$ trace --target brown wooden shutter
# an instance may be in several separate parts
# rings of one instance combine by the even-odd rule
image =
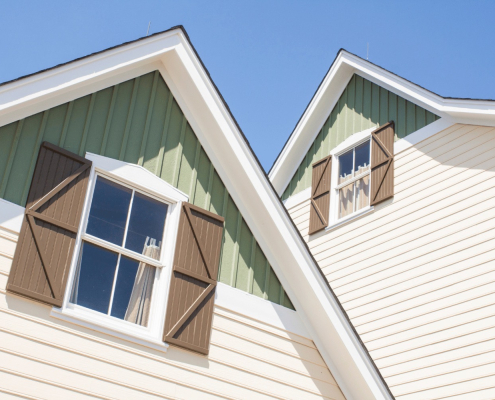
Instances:
[[[309,230],[309,234],[315,233],[325,228],[328,224],[330,204],[331,163],[332,157],[328,156],[312,164],[312,175],[311,198],[310,215]]]
[[[392,121],[372,131],[371,138],[371,193],[370,204],[375,205],[394,196],[394,191],[394,122]]]
[[[8,291],[37,301],[61,307],[64,294],[85,198],[91,165],[91,161],[44,141],[41,146],[28,195],[24,219],[22,225],[7,286]]]
[[[212,323],[214,299],[222,239],[224,218],[188,203],[183,203],[180,219],[169,294],[164,331],[164,341],[204,354],[208,354]]]

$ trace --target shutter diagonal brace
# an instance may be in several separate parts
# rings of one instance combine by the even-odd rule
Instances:
[[[374,130],[371,135],[374,141],[375,141],[386,156],[386,159],[375,165],[371,168],[377,170],[378,167],[382,167],[386,164],[384,173],[379,184],[377,189],[374,195],[373,199],[371,199],[372,202],[376,199],[384,181],[389,169],[393,158],[393,156],[379,138]]]
[[[206,268],[207,272],[209,278],[212,279],[212,269],[210,268],[208,260],[206,259],[205,252],[203,244],[199,239],[198,235],[195,229],[196,225],[193,221],[193,216],[191,212],[189,207],[185,204],[183,204],[184,209],[193,233],[194,237],[199,249],[201,256]]]
[[[322,172],[318,180],[318,182],[313,191],[312,197],[313,196],[314,196],[317,190],[318,189],[324,174],[328,166],[331,159],[331,157],[329,156],[326,161]]]
[[[201,256],[208,274],[208,278],[200,275],[196,273],[174,265],[173,271],[189,276],[197,280],[208,284],[201,294],[191,305],[184,314],[174,325],[166,335],[169,337],[173,337],[202,302],[216,286],[217,281],[211,279],[212,273],[205,255],[204,247],[195,229],[196,225],[193,221],[193,216],[187,204],[183,204],[183,207],[196,242]]]
[[[54,226],[56,226],[77,234],[78,228],[39,213],[37,210],[73,181],[76,179],[92,165],[89,163],[84,163],[70,175],[38,201],[25,211],[25,215],[28,221],[41,261],[50,289],[55,299],[61,299],[61,293],[56,288],[55,281],[55,277],[52,271],[50,270],[48,261],[46,257],[45,252],[41,245],[41,235],[39,227],[36,225],[35,218],[42,220]]]
[[[65,187],[67,186],[74,180],[82,173],[92,165],[90,163],[86,163],[82,165],[53,189],[29,208],[30,210],[35,211],[38,209],[52,198]]]
[[[201,294],[191,305],[186,312],[176,323],[167,334],[166,336],[173,337],[186,321],[192,314],[199,305],[207,296],[213,289],[216,285],[216,281],[215,284],[209,284],[204,290]]]
[[[55,280],[55,276],[53,276],[52,271],[48,267],[48,261],[45,256],[44,251],[41,246],[40,238],[37,226],[32,215],[26,214],[27,219],[40,257],[41,261],[47,280],[49,286],[55,300],[60,298],[60,293],[56,289],[54,284]]]

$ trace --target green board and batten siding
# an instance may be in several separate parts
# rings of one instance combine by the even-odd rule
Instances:
[[[156,71],[53,108],[0,128],[0,197],[24,207],[40,144],[45,140],[83,156],[86,151],[140,165],[190,196],[190,202],[225,217],[225,225],[219,274],[219,281],[289,308],[293,307],[262,251],[178,105],[160,74]]]
[[[351,79],[329,116],[284,192],[281,198],[284,200],[311,186],[311,164],[330,154],[331,150],[353,134],[370,128],[379,126],[391,120],[395,121],[396,140],[404,137],[438,119],[438,116],[383,88],[355,74]]]

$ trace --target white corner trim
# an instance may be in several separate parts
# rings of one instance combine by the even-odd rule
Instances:
[[[296,311],[287,308],[269,301],[219,282],[217,286],[214,306],[229,310],[235,313],[263,323],[307,338],[311,338],[304,326]]]
[[[134,164],[121,161],[87,152],[85,157],[93,162],[93,166],[97,171],[111,173],[130,185],[148,192],[152,192],[155,194],[159,194],[167,199],[177,202],[180,201],[187,202],[190,197],[184,193],[155,175],[141,166]]]
[[[60,308],[52,307],[50,314],[51,317],[96,331],[134,343],[150,348],[163,352],[167,351],[169,345],[163,342],[158,341],[153,337],[146,338],[134,336],[131,334],[124,334],[117,329],[115,330],[107,328],[96,323],[94,319],[85,319],[79,314],[73,316],[70,312],[70,310],[66,310],[62,311]]]
[[[311,197],[311,187],[309,187],[283,201],[284,204],[287,210],[289,210],[294,207],[310,199]]]
[[[25,212],[25,208],[13,203],[3,199],[0,199],[0,226],[15,233],[20,233],[21,228],[24,214]]]

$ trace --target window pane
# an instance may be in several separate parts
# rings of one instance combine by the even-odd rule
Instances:
[[[155,259],[159,259],[159,249],[161,246],[161,242],[163,235],[165,220],[168,206],[163,203],[136,192],[134,196],[125,247],[141,254],[145,254]]]
[[[147,326],[152,292],[156,269],[153,267],[126,257],[121,257],[112,308],[111,315],[118,318],[144,326]]]
[[[346,186],[339,190],[339,218],[345,217],[353,212],[354,187],[354,183]]]
[[[86,242],[83,242],[81,253],[75,277],[71,299],[71,302],[106,314],[108,310],[118,256],[116,253],[110,251]]]
[[[356,183],[356,211],[365,207],[369,205],[370,200],[369,198],[370,184],[369,186],[370,180],[370,174],[360,179]]]
[[[340,184],[352,178],[353,162],[353,150],[352,150],[348,152],[343,154],[344,155],[339,156],[339,180],[338,184]]]
[[[360,145],[355,148],[355,163],[354,170],[357,175],[366,171],[370,168],[370,140]]]
[[[122,245],[130,200],[132,194],[131,190],[106,179],[98,177],[96,183],[88,221],[87,233],[107,241],[118,245]]]

